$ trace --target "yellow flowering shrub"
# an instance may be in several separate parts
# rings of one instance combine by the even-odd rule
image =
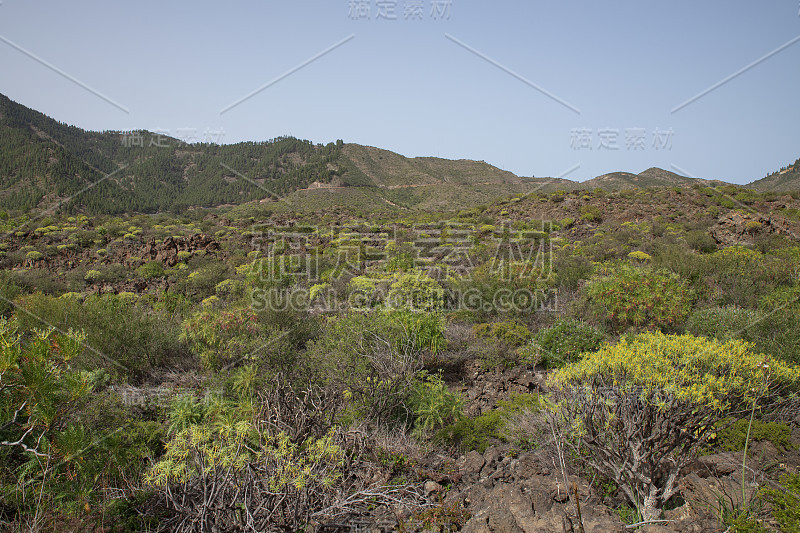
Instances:
[[[239,471],[254,457],[247,441],[253,437],[254,426],[249,421],[239,421],[229,426],[204,424],[194,424],[181,431],[167,444],[165,453],[161,460],[155,464],[146,477],[146,481],[152,485],[163,486],[172,483],[186,483],[195,477],[211,476],[219,468]]]
[[[689,335],[666,335],[656,332],[623,339],[615,346],[607,345],[552,374],[549,381],[566,442],[597,471],[615,481],[646,520],[657,518],[661,508],[677,490],[678,475],[719,428],[719,421],[738,412],[768,405],[777,398],[797,391],[800,380],[800,368],[752,351],[750,344],[740,340],[722,341]]]
[[[220,531],[243,530],[246,524],[255,525],[254,530],[265,531],[274,527],[289,531],[304,529],[312,513],[336,503],[351,485],[343,484],[345,470],[352,466],[346,462],[341,433],[334,426],[319,437],[312,436],[295,440],[284,431],[276,432],[251,416],[238,416],[230,411],[189,426],[181,430],[167,443],[165,453],[149,472],[145,480],[161,492],[170,511],[163,524],[168,530],[191,531]],[[197,528],[180,528],[187,523],[197,524]]]
[[[557,386],[591,382],[603,375],[615,386],[623,389],[636,390],[647,396],[670,396],[678,400],[702,404],[715,410],[722,411],[735,407],[737,402],[751,403],[761,392],[766,379],[774,385],[797,382],[800,378],[800,368],[767,358],[751,351],[751,344],[741,340],[732,340],[727,342],[689,335],[667,335],[658,332],[638,335],[631,340],[623,338],[616,346],[608,345],[555,373],[550,380]]]

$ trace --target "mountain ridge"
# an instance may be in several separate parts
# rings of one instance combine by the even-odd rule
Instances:
[[[612,172],[581,182],[561,178],[520,176],[482,161],[465,159],[452,160],[429,156],[409,157],[378,147],[336,141],[324,145],[290,137],[280,137],[267,141],[230,144],[192,143],[146,130],[93,132],[67,125],[0,95],[0,209],[27,210],[34,208],[103,213],[178,211],[194,207],[212,207],[284,200],[294,205],[307,201],[315,205],[351,205],[356,196],[363,205],[374,204],[398,209],[447,210],[475,207],[501,198],[533,192],[658,187],[687,187],[699,183],[711,186],[726,184],[721,181],[690,178],[654,166],[637,174],[622,171]],[[800,159],[796,164],[748,185],[761,190],[785,191],[800,188]]]

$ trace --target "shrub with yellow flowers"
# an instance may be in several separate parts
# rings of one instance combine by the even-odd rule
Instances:
[[[608,345],[551,375],[549,380],[566,442],[598,472],[614,480],[647,521],[658,517],[661,508],[677,491],[678,474],[696,455],[718,429],[720,420],[756,408],[765,410],[778,399],[797,392],[800,381],[800,368],[752,351],[750,344],[740,340],[722,341],[687,335],[666,335],[657,332],[624,338],[616,345]]]

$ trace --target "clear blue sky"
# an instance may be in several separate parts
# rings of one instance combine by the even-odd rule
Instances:
[[[2,0],[0,9],[0,93],[66,123],[93,130],[159,129],[186,138],[210,134],[227,143],[289,135],[324,143],[338,139],[381,147],[409,156],[427,155],[484,160],[520,175],[556,176],[581,165],[565,177],[582,180],[616,170],[639,172],[651,166],[682,170],[690,175],[745,184],[800,157],[800,39],[674,113],[676,107],[800,36],[799,0],[705,1],[526,2],[453,0],[439,3],[439,17],[432,14],[433,0],[423,0],[421,15],[412,0],[341,0],[117,2]],[[222,114],[221,110],[338,43],[338,47]],[[10,41],[128,110],[122,110],[14,48]],[[353,4],[368,5],[370,14],[356,11]]]

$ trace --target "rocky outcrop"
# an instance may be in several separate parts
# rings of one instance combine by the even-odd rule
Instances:
[[[202,234],[194,234],[188,237],[167,237],[163,242],[157,243],[154,238],[144,246],[140,256],[148,260],[154,260],[161,261],[166,267],[171,267],[179,262],[178,255],[179,252],[188,252],[192,254],[202,251],[206,253],[215,253],[220,250],[220,245],[216,240],[209,236]]]
[[[800,240],[797,232],[787,221],[777,217],[764,216],[758,213],[744,214],[734,212],[719,218],[716,225],[709,230],[710,235],[714,238],[717,243],[723,246],[750,245],[754,243],[756,235],[763,234],[775,234],[788,236],[796,240]]]
[[[483,454],[473,451],[460,458],[457,464],[463,482],[446,496],[445,503],[461,502],[473,514],[461,531],[472,533],[560,533],[580,530],[580,522],[586,533],[611,533],[625,531],[624,525],[618,516],[601,504],[600,500],[586,481],[574,476],[567,477],[568,488],[560,471],[554,470],[533,453],[527,453],[517,457],[506,455],[500,448],[490,447]],[[570,495],[577,491],[581,518],[578,520],[578,508]]]
[[[499,400],[509,400],[512,393],[529,393],[545,391],[545,373],[536,371],[530,367],[521,366],[511,369],[505,369],[501,368],[490,370],[483,369],[479,361],[471,361],[463,370],[465,378],[461,385],[459,390],[467,401],[463,412],[469,416],[474,417],[491,410],[497,407]]]

